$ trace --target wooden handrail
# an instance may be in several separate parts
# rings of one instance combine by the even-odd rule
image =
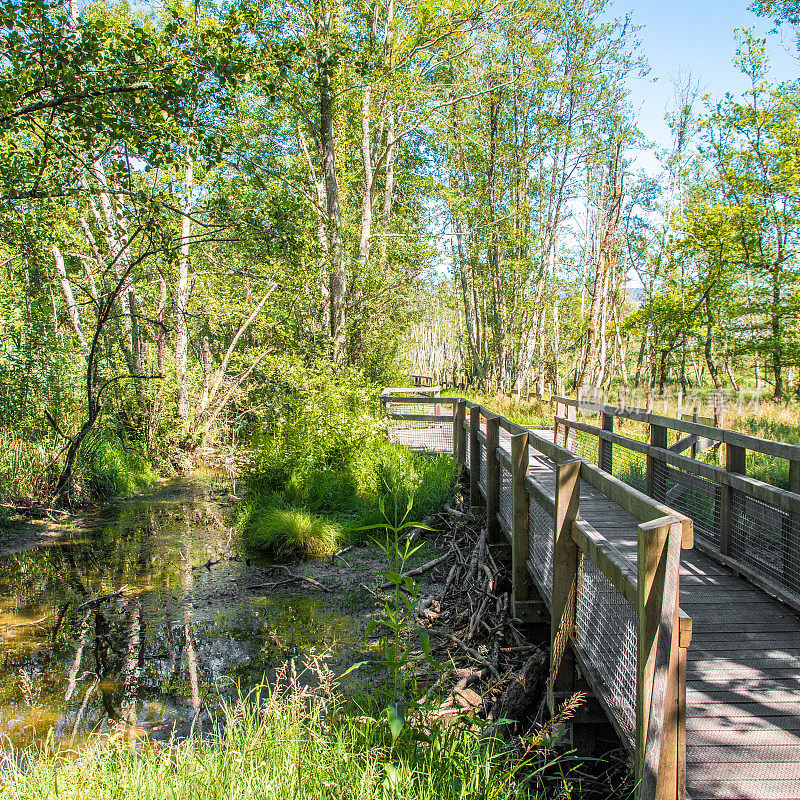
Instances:
[[[419,392],[422,393],[432,393],[441,391],[441,386],[412,386],[410,387],[388,387],[383,389],[381,393],[382,396],[389,396],[393,393],[398,392],[405,392],[411,394]]]
[[[596,426],[556,416],[557,423],[611,442],[620,446],[651,457],[670,465],[720,484],[728,485],[755,499],[772,504],[792,513],[800,514],[800,494],[792,492],[743,474],[729,472],[724,468],[693,459],[665,448],[661,448],[615,433],[611,433]]]
[[[603,471],[584,460],[581,466],[581,477],[600,491],[645,524],[652,524],[653,520],[657,521],[662,518],[668,517],[678,521],[681,525],[682,533],[682,549],[692,549],[694,542],[693,532],[694,524],[692,519],[656,501],[610,474]]]
[[[581,551],[585,553],[629,603],[635,608],[638,600],[638,580],[636,572],[630,561],[617,550],[608,540],[595,530],[587,520],[579,519],[573,522],[571,534],[573,539]]]
[[[625,409],[594,402],[554,396],[553,401],[564,405],[587,410],[593,413],[604,413],[629,420],[642,422],[702,437],[791,461],[800,459],[800,445],[794,445],[761,438],[728,429],[685,420],[680,420],[644,411]],[[563,419],[558,420],[563,423]]]
[[[455,404],[461,398],[453,397],[425,396],[405,395],[388,395],[382,394],[379,401],[384,405],[388,403],[395,404],[429,404],[433,405],[438,404],[444,404],[448,405]]]

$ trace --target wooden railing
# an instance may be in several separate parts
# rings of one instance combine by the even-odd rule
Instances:
[[[643,489],[650,497],[675,508],[693,519],[698,548],[792,607],[800,611],[800,446],[780,443],[705,424],[592,402],[556,397],[555,438],[593,462],[606,472]],[[788,462],[788,491],[747,475],[748,452]],[[615,424],[639,423],[641,440],[615,431]],[[702,460],[701,451],[710,451],[716,458]],[[722,459],[724,449],[724,467],[713,461]]]
[[[685,796],[685,667],[692,622],[679,609],[680,548],[692,546],[692,521],[575,456],[572,452],[524,427],[464,399],[385,395],[381,401],[388,410],[390,439],[432,452],[452,452],[457,463],[469,472],[471,503],[485,507],[488,540],[510,543],[513,613],[520,618],[534,618],[546,609],[550,612],[551,656],[548,701],[553,712],[566,697],[588,684],[633,755],[641,798],[680,800]],[[593,526],[617,506],[635,517],[629,531],[637,537],[637,561],[629,560]],[[433,402],[447,408],[441,414],[419,413]],[[593,501],[598,494],[613,504]],[[589,505],[581,509],[582,493]]]

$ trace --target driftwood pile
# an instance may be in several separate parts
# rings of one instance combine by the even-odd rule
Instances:
[[[449,668],[428,689],[428,696],[440,696],[450,690],[438,711],[441,716],[476,713],[490,721],[515,720],[515,724],[506,726],[511,733],[523,732],[543,716],[548,659],[544,643],[533,643],[524,623],[512,616],[510,583],[506,566],[490,545],[480,516],[471,514],[468,501],[461,497],[425,523],[438,532],[432,534],[439,544],[447,542],[447,553],[405,574],[409,576],[437,568],[443,579],[434,595],[422,599],[416,612],[417,622],[429,632],[435,657]]]

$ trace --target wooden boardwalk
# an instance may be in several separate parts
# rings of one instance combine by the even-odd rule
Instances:
[[[695,549],[682,552],[679,585],[679,606],[692,620],[692,640],[686,656],[686,796],[695,800],[800,800],[800,615],[717,560]],[[589,483],[580,481],[579,513],[636,572],[639,520]],[[531,446],[528,475],[555,504],[556,486],[556,464]],[[425,449],[443,449],[429,442],[447,441],[447,434],[437,422],[404,431],[405,443]],[[510,454],[510,435],[501,429],[498,447]],[[540,436],[553,440],[553,431],[535,431]]]
[[[692,641],[687,654],[686,718],[687,796],[695,800],[798,800],[800,796],[800,615],[695,549],[682,552],[680,580],[680,606],[692,620]],[[591,525],[635,565],[639,521],[584,481],[580,489],[579,513],[591,520]],[[530,458],[529,473],[549,494],[555,493],[553,462],[535,453]]]

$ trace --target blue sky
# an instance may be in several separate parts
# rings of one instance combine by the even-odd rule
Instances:
[[[648,138],[663,147],[669,144],[669,133],[664,120],[665,111],[673,95],[673,79],[680,71],[689,72],[699,81],[701,93],[717,98],[729,91],[735,94],[746,88],[746,81],[733,64],[736,49],[735,28],[753,27],[758,35],[767,37],[772,66],[771,79],[776,82],[800,78],[800,63],[797,59],[794,33],[787,28],[776,35],[766,36],[773,26],[770,20],[758,17],[746,9],[750,0],[615,0],[612,11],[616,17],[631,12],[633,23],[643,27],[638,33],[643,52],[650,66],[649,77],[630,81],[632,103],[637,112],[640,128]],[[647,169],[654,167],[653,157],[643,152],[637,162]]]

